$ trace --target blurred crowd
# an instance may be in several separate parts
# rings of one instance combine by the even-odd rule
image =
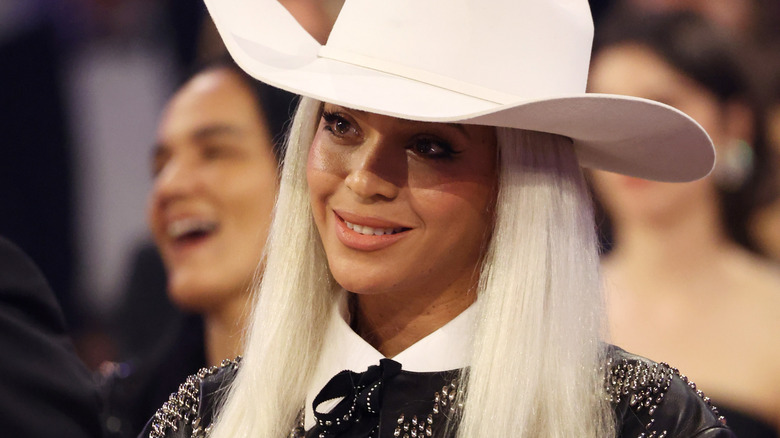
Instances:
[[[285,124],[296,102],[294,97],[258,84],[230,62],[201,2],[190,0],[5,0],[0,7],[0,152],[0,234],[15,242],[39,266],[53,289],[79,356],[100,383],[104,401],[102,428],[107,436],[133,437],[180,382],[199,368],[239,354],[250,283],[263,272],[258,268],[276,191]],[[597,172],[588,173],[599,208],[610,341],[633,352],[675,365],[706,389],[742,436],[778,436],[780,427],[780,117],[780,2],[769,0],[591,0],[597,33],[588,91],[638,96],[657,100],[684,111],[707,129],[716,147],[718,162],[711,176],[694,183],[669,185]],[[339,0],[280,0],[317,40],[324,42],[339,6]],[[216,241],[214,254],[194,262],[184,260],[189,247],[207,239]]]

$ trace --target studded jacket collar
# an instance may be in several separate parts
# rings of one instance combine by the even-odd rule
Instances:
[[[305,428],[309,429],[314,426],[313,404],[314,400],[324,387],[335,375],[343,370],[362,372],[386,359],[384,355],[358,335],[350,326],[351,317],[349,313],[348,293],[342,289],[339,299],[335,300],[328,323],[325,328],[325,337],[322,342],[323,346],[307,392],[304,412]],[[394,356],[392,360],[399,363],[404,371],[423,372],[436,372],[463,368],[469,364],[474,322],[477,316],[475,307],[471,306],[447,323]],[[323,407],[329,411],[329,403],[325,402]]]
[[[693,382],[669,365],[650,361],[611,346],[609,361],[606,365],[605,388],[618,420],[618,438],[732,438],[736,437],[725,425],[725,421]],[[351,434],[351,429],[335,433],[325,424],[318,424],[308,431],[303,430],[302,424],[291,432],[291,437],[334,437],[344,438],[373,436],[380,437],[417,437],[434,436],[448,415],[462,407],[456,381],[459,370],[442,372],[421,372],[399,371],[388,381],[384,393],[376,430],[358,435]],[[149,422],[139,438],[206,438],[216,404],[216,394],[233,380],[240,361],[223,361],[222,366],[203,369],[196,375],[190,377]]]

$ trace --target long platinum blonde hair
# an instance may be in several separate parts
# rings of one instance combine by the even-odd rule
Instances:
[[[469,371],[461,377],[465,391],[464,408],[457,433],[460,438],[495,436],[576,437],[602,438],[615,436],[615,422],[603,389],[604,346],[600,341],[603,314],[594,224],[589,195],[570,140],[555,135],[497,127],[500,161],[500,178],[494,231],[486,250],[478,287],[476,335]],[[306,177],[307,156],[317,125],[321,102],[304,98],[300,103],[289,138],[278,201],[268,243],[264,276],[256,290],[256,300],[242,364],[221,406],[211,436],[217,438],[288,436],[303,406],[309,381],[317,364],[326,324],[338,286],[331,275],[311,214]]]

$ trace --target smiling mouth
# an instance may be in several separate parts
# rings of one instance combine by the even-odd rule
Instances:
[[[342,217],[340,212],[334,211],[337,219],[335,226],[335,232],[339,242],[348,248],[362,252],[371,252],[381,250],[393,245],[406,237],[413,228],[405,227],[396,222],[392,222],[370,217],[366,218],[352,214],[347,214],[348,218],[354,221],[367,222],[373,226],[351,222]]]
[[[209,236],[217,230],[218,226],[217,222],[209,220],[194,218],[187,218],[174,221],[169,224],[166,230],[168,237],[177,242],[187,242],[197,240]]]
[[[372,235],[376,236],[389,235],[396,234],[408,230],[409,228],[400,227],[392,228],[373,228],[368,226],[364,226],[357,224],[352,223],[348,221],[342,219],[348,228],[360,234],[367,235]]]

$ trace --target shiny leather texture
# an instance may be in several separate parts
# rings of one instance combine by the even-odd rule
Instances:
[[[609,347],[610,361],[607,365],[606,385],[608,394],[612,397],[619,438],[734,438],[735,436],[702,393],[686,377],[670,366],[656,363],[614,347]],[[436,373],[418,373],[402,371],[384,384],[378,427],[367,436],[364,431],[355,435],[351,429],[335,434],[330,434],[327,427],[318,425],[306,432],[300,430],[296,436],[315,437],[319,436],[344,438],[389,437],[402,436],[422,423],[422,436],[426,436],[425,429],[432,417],[433,436],[437,436],[436,429],[451,409],[458,409],[459,393],[454,381],[458,370]],[[192,438],[205,436],[203,430],[212,420],[218,395],[233,380],[238,366],[225,366],[201,380],[197,400],[197,416],[193,418],[182,417],[170,424],[157,425],[157,435],[153,431],[153,417],[139,437]],[[442,390],[454,395],[449,398]],[[417,423],[411,422],[417,416]]]

